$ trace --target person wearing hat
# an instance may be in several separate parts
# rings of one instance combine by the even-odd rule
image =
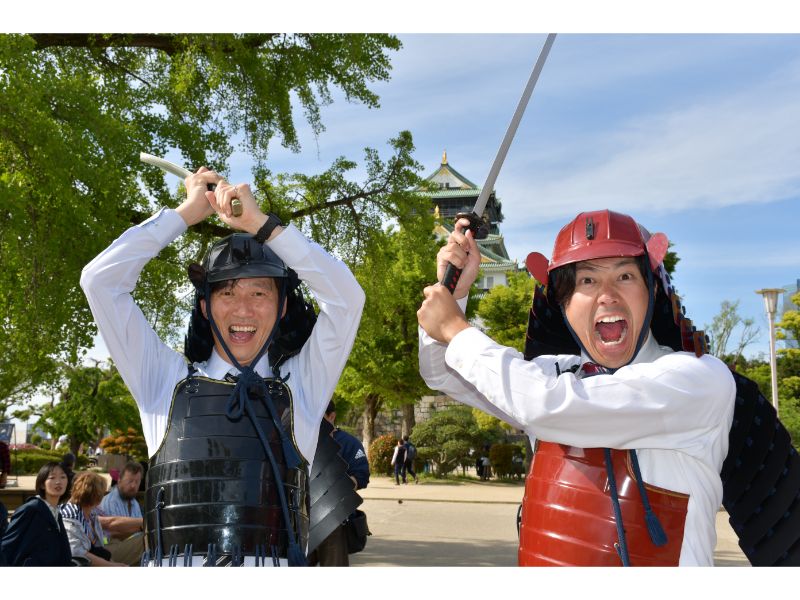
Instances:
[[[420,327],[420,372],[430,387],[494,415],[525,431],[536,444],[521,516],[519,560],[520,565],[712,565],[716,539],[715,518],[723,497],[720,471],[727,454],[736,394],[734,378],[723,362],[703,352],[704,338],[673,313],[677,300],[662,264],[669,243],[663,234],[652,235],[628,216],[609,211],[582,212],[558,233],[551,261],[536,253],[527,258],[528,268],[542,286],[536,289],[525,354],[497,344],[464,318],[467,293],[479,271],[480,252],[463,218],[437,256],[440,279],[448,262],[464,270],[452,295],[441,284],[428,287],[418,315]]]
[[[82,270],[81,285],[112,359],[138,405],[151,463],[147,474],[145,524],[149,551],[143,560],[155,565],[184,566],[241,564],[304,565],[308,528],[308,477],[317,442],[319,424],[352,347],[364,302],[364,293],[347,267],[301,234],[293,225],[283,226],[275,215],[262,213],[247,184],[231,185],[214,172],[202,168],[186,179],[187,199],[174,210],[166,208],[128,230]],[[142,268],[189,227],[213,215],[238,232],[215,243],[202,263],[188,267],[196,298],[182,355],[159,338],[131,296]],[[307,284],[319,307],[319,316],[303,297],[299,282]],[[241,216],[233,216],[232,201],[238,199],[243,209]]]

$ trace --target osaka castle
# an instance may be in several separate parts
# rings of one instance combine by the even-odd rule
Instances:
[[[481,191],[480,187],[462,175],[448,163],[447,154],[445,150],[439,168],[424,180],[432,184],[433,189],[423,193],[431,198],[436,223],[435,234],[443,240],[453,231],[455,216],[461,212],[468,213],[472,211]],[[481,274],[474,284],[485,292],[497,285],[506,285],[508,274],[518,270],[517,264],[509,258],[499,226],[503,219],[501,202],[497,198],[493,189],[483,215],[489,226],[488,238],[477,241],[481,256]]]

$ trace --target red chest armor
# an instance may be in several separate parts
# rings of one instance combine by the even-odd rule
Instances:
[[[520,566],[621,566],[620,558],[614,546],[618,539],[602,448],[582,449],[549,442],[538,442],[527,480],[523,502],[518,561]],[[643,505],[627,451],[613,450],[611,452],[631,566],[678,566],[689,496],[646,484],[648,499],[667,536],[667,543],[660,547],[653,544],[648,534]]]

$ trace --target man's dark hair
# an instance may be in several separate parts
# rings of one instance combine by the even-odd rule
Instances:
[[[270,363],[275,367],[291,356],[298,353],[310,335],[316,320],[316,314],[311,304],[304,299],[297,275],[292,269],[288,269],[286,307],[286,314],[279,320],[279,329],[268,351]],[[201,295],[199,291],[195,293],[194,305],[184,343],[184,353],[190,362],[202,362],[208,360],[211,355],[214,344],[213,333],[209,322],[202,314],[200,303]],[[235,284],[236,279],[211,283],[209,287],[211,293]],[[280,284],[276,279],[276,286]]]
[[[333,400],[331,400],[328,405],[325,411],[325,415],[327,416],[336,411],[336,409],[335,404]]]
[[[63,455],[61,465],[67,467],[71,468],[75,466],[76,460],[75,454],[70,453],[66,453],[68,454]]]
[[[410,441],[409,440],[409,436],[407,433],[404,437],[403,435],[403,440],[406,442]]]
[[[62,464],[54,461],[45,464],[40,468],[35,481],[35,490],[38,496],[46,500],[45,482],[54,469],[58,468],[64,471]],[[57,500],[59,504],[63,503],[69,496],[70,492],[70,486],[66,484],[65,490],[61,497]]]
[[[553,298],[559,306],[565,306],[574,292],[576,284],[576,265],[579,263],[571,263],[555,269],[551,272],[550,276]],[[644,281],[647,282],[647,270],[648,266],[644,255],[632,257],[636,263]]]
[[[131,475],[143,474],[143,468],[141,464],[137,462],[133,461],[128,461],[124,466],[120,473],[120,480],[126,472],[133,474]]]

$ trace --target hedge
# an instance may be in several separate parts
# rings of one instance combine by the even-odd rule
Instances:
[[[58,451],[39,449],[34,448],[16,451],[11,450],[11,473],[22,475],[36,475],[43,465],[49,462],[61,462],[65,453]],[[81,468],[88,464],[88,457],[80,455],[76,457],[76,467]]]

